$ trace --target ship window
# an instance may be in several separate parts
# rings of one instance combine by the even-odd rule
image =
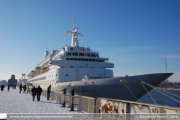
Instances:
[[[78,58],[79,61],[82,59]]]
[[[85,61],[88,61],[88,59],[85,59]]]
[[[90,53],[87,53],[87,56],[90,56]]]
[[[70,66],[70,68],[73,68],[73,66]]]
[[[93,58],[92,61],[95,61]]]
[[[97,55],[96,53],[96,57],[99,57],[98,53]]]
[[[98,61],[100,60],[95,60]]]
[[[92,57],[95,57],[95,54],[91,54]]]
[[[84,53],[79,53],[79,56],[84,56]]]
[[[70,60],[73,60],[73,58],[70,58]]]
[[[84,61],[84,59],[81,60]]]
[[[77,58],[74,58],[74,60],[77,60]]]
[[[98,61],[101,62],[101,60]]]
[[[73,56],[78,56],[78,53],[77,52],[73,52]]]
[[[70,49],[73,50],[73,48]]]
[[[66,76],[69,76],[69,74],[66,74]]]
[[[88,60],[91,61],[91,59]]]
[[[66,60],[69,60],[69,58],[66,58]]]
[[[71,52],[67,52],[66,55],[67,56],[71,56]]]

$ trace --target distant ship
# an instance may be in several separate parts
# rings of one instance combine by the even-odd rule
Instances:
[[[141,75],[130,76],[120,77],[114,77],[113,70],[107,68],[114,68],[114,64],[107,61],[110,59],[108,58],[99,57],[99,51],[91,49],[85,45],[85,47],[79,46],[78,39],[77,41],[78,36],[82,36],[82,34],[78,32],[78,28],[75,28],[75,23],[73,19],[73,30],[65,33],[72,36],[71,46],[66,45],[60,50],[46,51],[43,59],[35,68],[35,70],[32,70],[28,75],[28,80],[27,82],[29,86],[36,86],[40,85],[45,91],[49,85],[52,85],[52,90],[62,92],[63,89],[67,89],[69,93],[75,88],[75,94],[83,96],[87,96],[97,98],[99,97],[126,100],[130,100],[135,101],[146,93],[146,91],[140,82],[141,81],[145,82],[154,86],[156,86],[173,74],[174,73],[157,73]],[[149,92],[152,89],[146,85],[144,85]]]

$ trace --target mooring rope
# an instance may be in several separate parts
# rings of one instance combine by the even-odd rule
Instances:
[[[146,91],[154,102],[156,105],[156,102],[154,100],[145,87],[142,83],[143,82],[140,82]]]
[[[136,96],[132,93],[130,89],[125,85],[126,87],[136,99],[137,100]]]
[[[173,93],[168,92],[164,90],[160,90],[160,91],[163,91],[180,98],[180,96],[173,94]],[[154,88],[153,89],[155,89],[157,87],[154,86],[144,82],[146,84]],[[143,81],[142,81],[143,82]]]
[[[170,98],[180,103],[180,101],[177,100],[165,94],[159,90],[155,89],[156,90],[161,93]],[[154,89],[152,86],[144,82],[142,82],[153,88]]]
[[[86,96],[88,95],[89,91],[91,88],[91,86],[90,86]]]

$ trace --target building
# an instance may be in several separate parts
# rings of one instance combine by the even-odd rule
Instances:
[[[11,79],[8,79],[8,85],[17,85],[17,79],[15,79],[15,75],[11,75]]]

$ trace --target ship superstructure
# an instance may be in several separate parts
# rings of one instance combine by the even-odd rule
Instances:
[[[60,50],[46,51],[43,59],[35,68],[35,70],[32,70],[27,76],[29,77],[28,82],[29,85],[33,85],[37,87],[39,85],[46,90],[49,85],[52,85],[52,90],[61,92],[63,89],[67,89],[67,93],[68,92],[75,88],[76,90],[76,94],[79,94],[79,92],[83,95],[93,97],[102,97],[119,99],[132,100],[136,100],[127,89],[124,85],[128,86],[128,88],[132,90],[137,97],[138,98],[145,94],[145,91],[138,91],[143,88],[139,82],[140,79],[146,82],[155,86],[160,83],[173,73],[159,73],[143,75],[132,76],[118,77],[114,77],[113,72],[110,68],[114,68],[114,64],[108,62],[109,58],[99,57],[99,52],[91,49],[86,45],[83,47],[79,46],[78,36],[83,36],[78,32],[78,28],[75,28],[74,21],[73,22],[73,31],[67,31],[66,34],[71,34],[72,36],[71,46],[66,45]],[[89,90],[90,86],[92,87],[92,90]],[[147,88],[148,91],[152,88]],[[129,94],[130,96],[125,95]]]

